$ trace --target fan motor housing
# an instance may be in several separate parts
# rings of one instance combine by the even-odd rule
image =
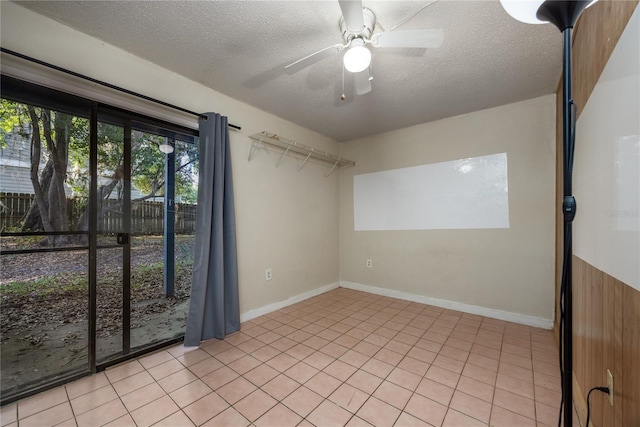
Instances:
[[[361,31],[356,33],[348,29],[344,21],[344,17],[341,17],[339,23],[340,30],[345,44],[349,44],[354,38],[361,38],[368,41],[372,35],[376,22],[376,18],[374,12],[368,8],[363,7],[363,19],[364,25]]]

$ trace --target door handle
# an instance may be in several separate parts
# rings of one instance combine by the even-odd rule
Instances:
[[[117,233],[117,244],[121,245],[125,245],[129,244],[129,233]]]

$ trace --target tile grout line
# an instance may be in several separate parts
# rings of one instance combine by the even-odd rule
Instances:
[[[301,387],[304,386],[321,372],[338,381],[338,385],[326,396],[322,395],[320,401],[301,421],[307,420],[308,416],[327,400],[334,405],[330,398],[337,389],[344,385],[358,372],[362,372],[382,380],[370,393],[366,392],[366,399],[354,412],[348,411],[350,415],[348,421],[360,416],[356,414],[366,405],[385,382],[398,386],[411,392],[401,409],[383,400],[387,404],[401,411],[396,418],[396,422],[405,410],[409,401],[416,395],[426,398],[417,392],[420,383],[426,379],[427,374],[434,366],[457,375],[455,386],[451,387],[436,380],[436,382],[452,389],[452,399],[456,392],[468,394],[458,388],[463,376],[485,384],[485,382],[468,376],[464,374],[465,368],[471,366],[484,370],[488,368],[468,361],[472,353],[487,358],[494,359],[473,351],[476,344],[482,346],[477,337],[483,330],[498,334],[495,328],[483,328],[483,325],[491,326],[495,324],[501,325],[499,355],[498,353],[496,379],[493,383],[493,394],[491,400],[490,421],[494,410],[498,376],[502,375],[519,380],[519,376],[513,377],[500,371],[503,364],[512,365],[502,359],[505,353],[517,357],[522,356],[517,352],[512,352],[504,348],[505,337],[511,337],[516,340],[521,339],[518,332],[519,327],[507,328],[512,324],[503,321],[487,322],[487,318],[480,316],[467,317],[464,313],[439,308],[434,310],[429,305],[422,305],[421,310],[404,311],[412,307],[412,303],[397,304],[399,300],[387,297],[367,298],[366,302],[358,304],[349,315],[345,312],[350,304],[359,303],[358,299],[359,293],[349,293],[354,296],[347,298],[348,303],[341,304],[336,307],[326,307],[327,301],[335,304],[339,297],[320,299],[313,297],[307,305],[298,303],[265,315],[262,321],[256,323],[253,319],[247,323],[253,326],[245,331],[258,327],[265,329],[254,336],[248,334],[241,340],[229,345],[226,349],[210,353],[206,349],[199,349],[207,353],[207,357],[200,361],[215,359],[221,366],[201,376],[196,374],[190,368],[199,362],[184,364],[178,358],[184,355],[184,351],[180,354],[175,355],[164,349],[182,368],[178,371],[163,377],[164,378],[184,370],[193,375],[195,379],[182,385],[172,392],[188,386],[196,381],[202,381],[203,377],[224,367],[231,370],[238,378],[242,378],[251,383],[255,390],[243,397],[233,405],[220,396],[227,406],[234,409],[236,404],[257,390],[270,394],[262,388],[281,375],[294,381],[298,384],[297,388],[281,398],[276,398],[276,404],[255,419],[254,423],[279,404],[291,410],[283,401]],[[246,374],[259,367],[265,365],[273,369],[267,362],[283,354],[295,360],[294,364],[281,371],[276,369],[277,374],[269,380],[259,385],[245,378]],[[424,373],[418,374],[399,366],[403,361],[416,358],[408,353],[415,350],[432,351],[417,345],[424,340],[439,346],[438,350],[430,363],[425,362],[421,359],[415,359],[428,365]],[[260,363],[250,369],[241,368],[242,374],[231,367],[233,363],[248,356],[253,358],[253,352],[266,347],[274,348],[277,353],[265,359],[256,358]],[[532,376],[533,398],[528,398],[534,404],[534,422],[539,421],[537,412],[538,406],[534,365],[535,353],[531,328],[527,328],[529,357],[531,361],[530,371]],[[387,379],[396,368],[417,375],[419,381],[414,390],[410,390]],[[290,368],[301,363],[317,371],[302,384],[285,373]],[[330,366],[337,361],[344,363],[355,370],[342,380],[325,371]],[[382,377],[372,373],[362,368],[372,361],[387,364],[392,368]],[[171,400],[179,409],[163,418],[164,420],[180,411],[188,417],[184,411],[167,391],[163,388],[155,377],[148,370],[170,360],[148,367],[142,366],[143,370],[149,374],[155,383]],[[274,347],[270,345],[297,332],[302,331],[311,335],[302,340],[291,340],[295,344],[287,347],[288,343]],[[320,368],[309,364],[307,360],[315,353],[332,359],[329,363]],[[340,359],[351,350],[367,359],[357,366]],[[314,351],[310,354],[304,355],[301,359],[288,353],[289,350],[300,345],[306,346]],[[223,362],[215,356],[232,349],[239,350],[242,356]],[[239,346],[243,343],[251,340],[261,342],[261,346],[251,351],[242,350]],[[460,372],[450,366],[444,367],[434,363],[437,359],[444,361],[461,362]],[[447,335],[442,335],[442,342],[434,341],[424,336],[429,332],[437,334],[442,333],[444,329],[448,329]],[[347,349],[337,357],[335,351],[321,351],[331,344]],[[448,352],[442,353],[447,348],[465,352],[464,361]],[[395,341],[406,346],[400,354],[395,350],[386,346]],[[396,354],[400,357],[397,361],[391,361],[380,354],[383,350]],[[367,338],[373,335],[381,336],[387,340],[384,344],[369,342]],[[319,347],[303,344],[313,338],[327,340]],[[67,388],[63,385],[67,402],[71,406],[73,420],[77,419]],[[468,329],[464,330],[461,326],[473,327],[475,331],[474,340],[469,340],[460,334],[472,334]],[[336,340],[347,336],[354,342],[349,345],[337,344]],[[469,349],[464,349],[453,344],[452,339],[469,343]],[[279,337],[274,339],[269,338],[269,342],[262,341],[259,337],[268,333]],[[123,397],[116,391],[117,398],[131,417],[131,413],[124,404]],[[453,410],[450,399],[444,415],[445,420],[448,413]],[[284,333],[274,331],[285,326],[293,329]],[[289,324],[299,320],[308,324],[303,326],[299,322],[295,327]],[[186,407],[202,399],[211,393],[208,393],[185,406]],[[472,324],[462,321],[467,318],[478,320]],[[407,328],[414,328],[423,330],[420,335],[413,331]],[[110,386],[115,389],[114,384],[109,377],[105,375]],[[16,405],[16,415],[19,423],[20,419],[18,405]],[[361,332],[355,335],[347,333],[356,329]],[[205,383],[213,393],[219,396],[214,388]],[[364,348],[354,349],[362,343],[368,343]],[[526,348],[516,342],[510,346]],[[388,331],[383,335],[379,335],[382,328]],[[232,380],[216,388],[220,389],[234,380]],[[367,351],[367,346],[375,347],[375,350]],[[540,343],[552,348],[540,339]],[[307,328],[315,324],[317,328]],[[359,326],[367,326],[362,330]],[[521,366],[513,364],[517,369]],[[119,380],[123,380],[129,377],[124,377]],[[266,327],[260,325],[270,324]],[[392,330],[393,334],[388,336]],[[472,418],[476,418],[465,413]],[[495,347],[486,347],[490,349]],[[359,391],[364,392],[357,387]]]

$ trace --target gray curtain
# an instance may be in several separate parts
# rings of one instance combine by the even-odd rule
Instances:
[[[184,343],[188,346],[198,346],[201,341],[213,338],[222,339],[227,335],[240,329],[234,199],[233,190],[229,140],[228,119],[214,113],[206,113],[207,119],[199,118],[199,138],[200,144],[198,196],[193,274],[189,310]]]

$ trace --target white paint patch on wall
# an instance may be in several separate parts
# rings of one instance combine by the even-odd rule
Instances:
[[[610,58],[577,123],[574,183],[574,193],[578,207],[574,225],[574,254],[590,264],[640,291],[640,45],[640,9],[636,9]]]
[[[509,228],[507,153],[496,154],[359,175],[354,176],[354,223],[356,231],[383,230],[469,229],[484,229]]]
[[[556,119],[555,94],[424,124],[341,144],[339,155],[356,161],[356,166],[340,170],[340,281],[362,284],[404,293],[551,320],[554,309],[555,221]],[[488,155],[497,153],[508,153],[509,228],[491,229],[356,231],[354,221],[354,176],[358,175]],[[372,268],[366,268],[366,259],[372,259]]]

